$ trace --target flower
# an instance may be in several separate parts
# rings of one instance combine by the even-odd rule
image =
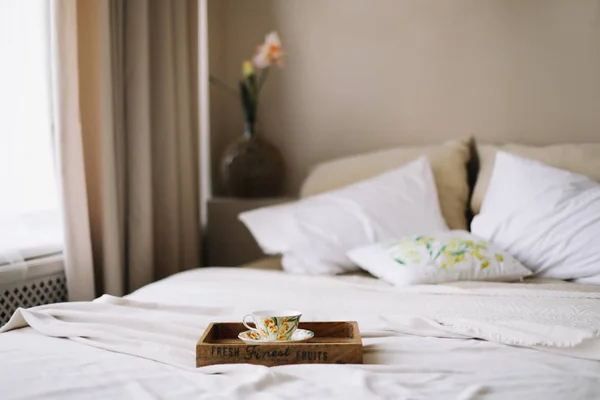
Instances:
[[[282,59],[284,54],[282,50],[281,42],[276,31],[273,31],[266,35],[264,43],[259,47],[257,52],[253,59],[254,67],[261,69],[269,67],[274,64],[281,68],[282,64]]]
[[[248,78],[254,75],[255,71],[254,70],[254,66],[251,60],[245,60],[242,64],[243,77]]]
[[[255,340],[260,338],[261,337],[259,333],[252,331],[253,332],[249,332],[247,335],[250,339],[254,339]]]
[[[259,46],[258,50],[252,60],[244,60],[242,63],[242,78],[238,82],[239,91],[234,90],[226,83],[211,75],[210,82],[217,85],[240,98],[246,124],[246,133],[252,138],[255,133],[255,127],[260,94],[263,86],[269,74],[270,67],[274,64],[280,67],[282,66],[283,53],[280,40],[277,33],[274,31],[266,35],[264,43]]]

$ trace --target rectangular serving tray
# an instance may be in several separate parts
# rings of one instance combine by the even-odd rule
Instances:
[[[294,343],[247,344],[237,337],[239,333],[247,330],[242,323],[211,323],[197,343],[196,350],[196,367],[218,364],[245,363],[269,366],[275,366],[293,364],[362,364],[362,342],[357,322],[353,321],[342,322],[301,322],[298,328],[311,330],[315,333],[315,337],[306,342]]]

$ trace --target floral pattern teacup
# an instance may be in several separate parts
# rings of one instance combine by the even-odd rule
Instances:
[[[298,327],[299,321],[301,316],[301,312],[294,310],[259,310],[243,316],[243,323],[246,328],[250,329],[253,337],[256,336],[256,339],[260,339],[268,341],[285,341],[290,340],[294,332]],[[246,321],[250,317],[256,328],[249,326]]]

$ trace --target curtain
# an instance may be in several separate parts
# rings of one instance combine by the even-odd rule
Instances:
[[[86,300],[104,293],[122,295],[153,281],[183,270],[200,266],[199,180],[196,60],[197,36],[197,4],[195,0],[164,1],[160,0],[60,0],[53,3],[57,52],[53,52],[56,70],[55,79],[58,96],[56,117],[59,122],[57,142],[60,154],[66,238],[65,259],[70,300]]]

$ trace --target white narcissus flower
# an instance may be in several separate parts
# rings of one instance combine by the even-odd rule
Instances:
[[[280,67],[282,66],[282,59],[284,54],[281,46],[281,42],[277,33],[274,31],[266,35],[264,44],[259,47],[257,52],[253,59],[254,66],[259,69],[269,67],[274,64]]]

